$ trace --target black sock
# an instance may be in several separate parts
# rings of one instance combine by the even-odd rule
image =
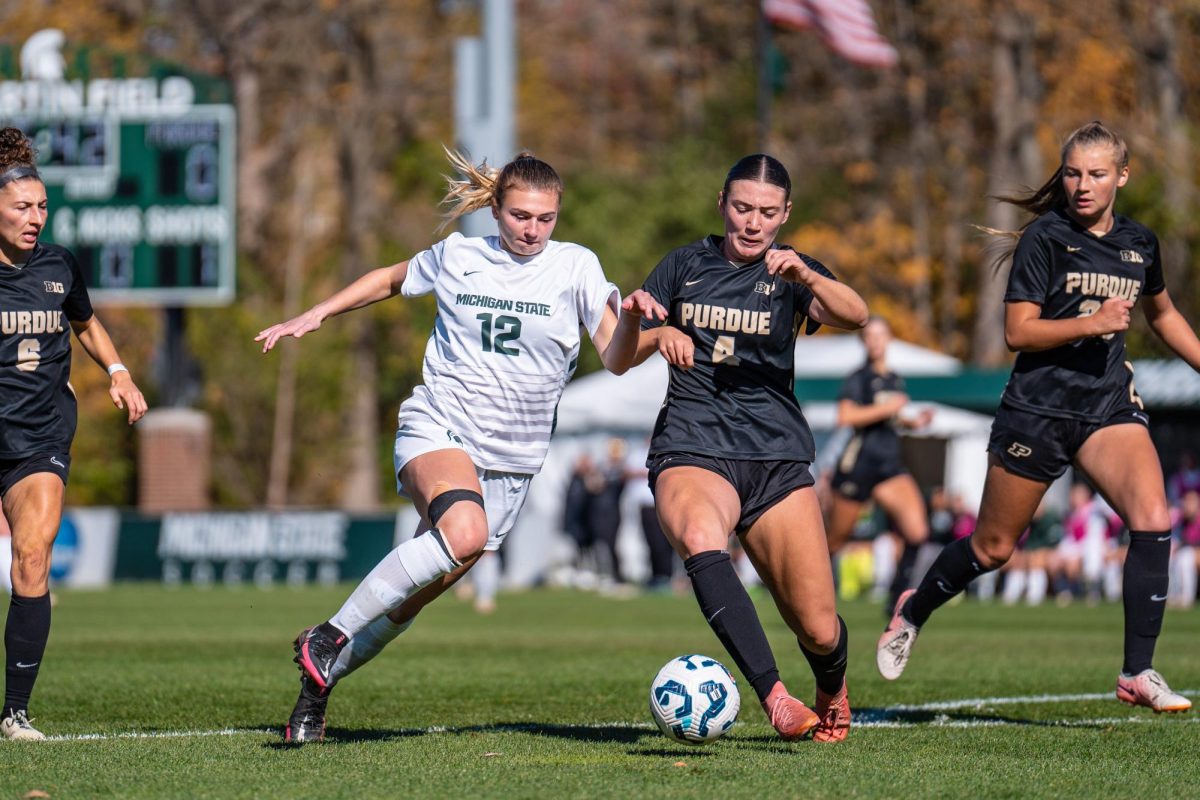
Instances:
[[[1124,639],[1124,673],[1132,675],[1150,668],[1157,638],[1161,630],[1168,587],[1168,574],[1171,544],[1169,531],[1132,531],[1123,572]]]
[[[822,655],[811,651],[800,642],[800,648],[808,661],[815,677],[817,686],[822,692],[832,695],[839,691],[844,681],[848,658],[848,633],[845,621],[839,616],[839,635],[838,642],[830,653]]]
[[[972,580],[991,570],[982,567],[971,546],[971,537],[969,536],[945,546],[923,579],[915,594],[911,596],[903,612],[908,621],[921,627],[935,610],[963,591]]]
[[[49,592],[39,597],[22,597],[15,594],[11,596],[4,636],[6,655],[6,686],[3,716],[8,717],[13,711],[27,711],[29,702],[46,646],[50,630],[51,612]]]
[[[895,574],[889,592],[889,602],[887,607],[889,611],[895,607],[896,602],[901,594],[911,586],[912,574],[920,547],[920,546],[905,542],[901,556],[897,563]]]
[[[749,683],[754,689],[760,701],[765,699],[780,677],[771,649],[752,602],[734,569],[729,554],[723,551],[706,551],[686,559],[684,564],[704,617]]]

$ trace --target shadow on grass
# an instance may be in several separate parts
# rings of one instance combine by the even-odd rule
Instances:
[[[1067,727],[1086,729],[1103,729],[1107,724],[1102,722],[1028,719],[992,713],[982,713],[965,710],[957,711],[913,709],[879,708],[853,708],[854,722],[877,727],[887,727],[892,724],[898,727],[922,726],[937,727],[941,726],[956,727],[1023,726],[1053,728]]]
[[[327,730],[324,745],[400,740],[431,735],[462,735],[500,733],[523,733],[592,743],[647,744],[627,750],[632,755],[659,757],[701,757],[711,755],[709,751],[682,745],[663,745],[658,731],[648,726],[640,727],[622,723],[586,725],[522,722],[508,723],[501,722],[483,725],[418,728],[350,728],[334,727]],[[1018,717],[965,711],[945,711],[865,707],[854,709],[854,724],[872,728],[1026,726],[1036,728],[1066,727],[1099,730],[1107,726],[1104,722],[1026,719]],[[773,735],[737,736],[738,745],[765,746],[772,749],[790,744]],[[264,744],[269,749],[290,749],[301,745],[277,741]],[[646,740],[658,740],[657,746],[651,746]]]
[[[327,729],[324,744],[343,744],[363,742],[398,740],[435,734],[463,735],[497,733],[522,733],[567,739],[583,742],[634,744],[646,737],[659,737],[658,732],[625,724],[574,725],[547,723],[507,723],[501,722],[483,725],[422,728],[352,728],[332,727]],[[265,747],[272,749],[290,749],[301,745],[280,741],[265,743]]]

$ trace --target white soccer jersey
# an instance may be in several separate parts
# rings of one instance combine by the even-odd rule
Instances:
[[[519,258],[501,247],[498,237],[467,238],[457,233],[411,258],[401,292],[409,298],[434,292],[439,312],[425,351],[422,383],[400,407],[401,430],[407,413],[422,413],[446,428],[447,436],[458,435],[478,468],[531,474],[538,472],[545,458],[561,393],[575,368],[579,354],[581,324],[592,336],[601,322],[606,304],[619,313],[620,291],[606,279],[598,259],[590,250],[572,243],[549,241],[541,254]]]

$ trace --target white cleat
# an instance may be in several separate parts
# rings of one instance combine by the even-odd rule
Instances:
[[[0,736],[11,740],[40,741],[46,738],[43,734],[32,726],[26,712],[22,710],[14,713],[0,721]]]
[[[1130,705],[1147,707],[1158,713],[1172,713],[1188,711],[1192,705],[1191,701],[1179,694],[1173,692],[1159,673],[1151,668],[1132,676],[1121,673],[1118,677],[1116,688],[1116,695],[1118,699]]]
[[[916,592],[911,588],[900,595],[895,606],[892,618],[879,640],[877,647],[877,667],[882,677],[888,680],[896,680],[903,672],[909,659],[912,649],[920,629],[908,621],[902,615],[901,610],[908,599]]]

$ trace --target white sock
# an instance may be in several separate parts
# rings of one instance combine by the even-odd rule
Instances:
[[[1027,603],[1034,606],[1039,605],[1043,602],[1048,591],[1049,579],[1045,570],[1041,569],[1035,569],[1030,571],[1028,578],[1028,584]]]
[[[451,556],[438,531],[434,529],[403,543],[382,559],[363,580],[329,622],[352,638],[378,618],[397,608],[417,591],[461,565]]]
[[[1012,605],[1018,602],[1025,589],[1027,581],[1027,571],[1020,569],[1015,569],[1010,571],[1006,574],[1002,600],[1005,605]]]
[[[331,678],[335,683],[378,655],[383,648],[411,626],[415,618],[400,624],[394,623],[385,615],[375,620],[353,637],[348,645],[341,652],[331,672]]]

